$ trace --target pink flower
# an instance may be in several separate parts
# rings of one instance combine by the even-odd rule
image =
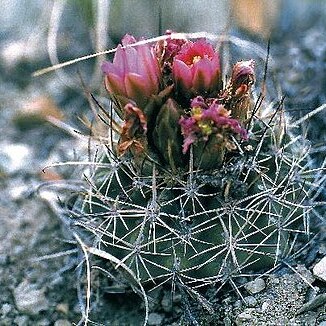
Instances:
[[[189,149],[190,145],[199,141],[207,142],[210,137],[224,137],[226,145],[230,144],[229,135],[240,136],[241,139],[246,140],[248,139],[247,130],[241,127],[239,121],[230,117],[230,111],[226,110],[223,105],[216,102],[212,103],[208,106],[202,97],[198,96],[191,101],[191,113],[189,117],[181,117],[179,121],[181,128],[182,134],[184,138],[183,149],[184,155]]]
[[[219,90],[221,83],[221,79],[219,55],[214,50],[211,44],[208,43],[204,40],[200,40],[195,42],[188,42],[183,45],[179,53],[174,58],[172,70],[175,84],[177,91],[186,97],[192,97],[195,95],[206,95]]]
[[[158,94],[159,90],[161,75],[156,56],[155,56],[152,48],[147,44],[130,47],[127,46],[136,42],[135,38],[127,34],[122,41],[122,45],[127,48],[123,48],[119,44],[112,63],[107,61],[102,64],[102,70],[105,75],[105,83],[108,90],[113,96],[122,97],[136,102],[137,106],[143,109],[152,95]]]

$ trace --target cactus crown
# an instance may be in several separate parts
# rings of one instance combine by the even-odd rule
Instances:
[[[200,295],[200,288],[214,284],[222,285],[246,274],[276,267],[282,259],[291,253],[295,238],[302,233],[309,234],[309,217],[314,210],[313,193],[317,183],[312,180],[317,176],[310,172],[309,146],[302,135],[293,136],[287,129],[282,100],[266,110],[262,110],[263,100],[259,96],[255,105],[251,92],[255,81],[254,60],[240,61],[234,65],[228,81],[223,84],[219,55],[212,45],[203,39],[192,42],[185,39],[174,39],[170,35],[152,46],[145,44],[133,46],[135,39],[126,35],[112,62],[106,62],[102,65],[106,87],[114,104],[114,114],[107,113],[110,137],[103,145],[103,152],[97,157],[96,170],[87,181],[91,187],[82,200],[76,201],[72,214],[86,242],[85,231],[90,235],[87,242],[90,252],[110,262],[133,284],[137,283],[143,292],[144,286],[152,290],[163,284],[170,284],[173,291],[178,288],[201,301],[210,310],[210,304]]]

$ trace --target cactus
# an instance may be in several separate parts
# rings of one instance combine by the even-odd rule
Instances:
[[[177,288],[199,298],[200,288],[214,284],[224,284],[244,274],[272,269],[291,251],[293,240],[300,233],[309,234],[309,216],[314,210],[312,194],[316,185],[313,181],[315,176],[310,172],[309,145],[301,135],[295,135],[287,129],[288,119],[284,113],[282,100],[266,109],[260,96],[254,105],[252,90],[255,81],[254,60],[240,61],[233,66],[229,81],[223,84],[218,52],[206,40],[190,41],[186,39],[175,39],[169,34],[162,40],[150,46],[127,36],[117,50],[114,60],[103,64],[106,87],[114,104],[114,114],[107,113],[110,137],[103,145],[104,151],[97,157],[96,170],[88,181],[91,189],[74,206],[74,221],[82,230],[81,236],[86,241],[85,233],[93,236],[88,240],[89,251],[113,263],[116,271],[129,274],[142,288],[152,289],[164,284],[170,284],[173,290]]]

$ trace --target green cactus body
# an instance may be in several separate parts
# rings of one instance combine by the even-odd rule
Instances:
[[[101,249],[109,252],[133,270],[138,279],[153,286],[167,280],[181,282],[189,286],[206,285],[249,271],[265,270],[276,265],[288,247],[291,230],[296,230],[301,223],[307,209],[302,202],[305,196],[303,180],[300,176],[305,155],[301,159],[292,150],[292,145],[284,143],[279,146],[272,141],[276,136],[271,125],[267,131],[263,122],[256,122],[255,131],[249,144],[241,145],[241,153],[231,154],[219,168],[207,171],[197,169],[188,164],[188,171],[179,170],[175,172],[166,169],[155,161],[147,163],[146,173],[151,170],[151,174],[144,174],[141,166],[134,165],[132,158],[107,158],[116,168],[98,168],[96,175],[98,189],[92,192],[85,202],[84,211],[93,212],[92,229],[101,239]],[[105,182],[99,182],[100,176],[104,177]]]
[[[253,61],[236,63],[231,78],[225,89],[221,89],[222,82],[216,78],[221,75],[213,66],[207,71],[214,71],[211,78],[206,81],[202,71],[197,72],[198,80],[191,81],[178,74],[184,67],[184,47],[206,46],[202,41],[189,45],[185,39],[174,44],[181,51],[161,58],[161,70],[165,75],[159,79],[162,90],[148,98],[144,108],[140,110],[133,99],[125,106],[127,95],[136,94],[135,99],[139,98],[138,90],[144,85],[140,83],[134,90],[119,84],[123,80],[110,74],[116,73],[117,68],[112,68],[111,63],[104,69],[108,75],[107,87],[114,99],[123,98],[123,102],[116,101],[118,115],[125,111],[124,122],[116,143],[111,146],[104,144],[105,151],[92,178],[91,187],[81,207],[82,215],[77,223],[93,234],[95,243],[99,249],[110,254],[121,262],[114,266],[119,272],[126,265],[139,281],[153,288],[165,283],[183,286],[187,289],[195,289],[218,282],[222,283],[249,272],[265,271],[277,265],[291,248],[291,239],[298,233],[308,231],[300,229],[307,219],[312,206],[308,204],[309,192],[307,166],[307,149],[301,137],[286,133],[283,112],[277,107],[271,115],[265,115],[264,109],[253,109],[250,88],[254,80]],[[210,47],[207,51],[212,57],[212,65],[220,66]],[[193,69],[199,60],[197,54],[187,69]],[[149,82],[156,81],[155,66],[151,70],[152,76]],[[155,82],[150,88],[156,91],[158,87]],[[121,93],[124,89],[128,90],[128,94]],[[186,92],[181,92],[190,84]]]

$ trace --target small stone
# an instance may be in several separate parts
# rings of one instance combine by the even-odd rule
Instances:
[[[326,282],[326,256],[325,256],[314,266],[313,271],[314,276],[323,281]]]
[[[1,312],[2,317],[4,317],[12,310],[12,306],[10,304],[6,303],[2,305]]]
[[[173,303],[180,303],[182,299],[182,295],[180,294],[176,294],[174,295],[173,296]]]
[[[28,326],[29,322],[29,320],[28,316],[17,316],[14,320],[15,325],[20,326]]]
[[[319,323],[318,326],[326,326],[326,321],[323,321]]]
[[[276,276],[272,275],[269,277],[269,283],[272,285],[270,286],[277,285],[280,283],[280,279]]]
[[[37,326],[48,326],[50,325],[50,321],[47,319],[43,319],[39,321],[34,325]]]
[[[9,190],[9,194],[12,200],[16,201],[17,200],[24,198],[24,196],[29,190],[30,192],[30,186],[26,184],[21,184],[19,185],[12,185]]]
[[[235,301],[233,305],[234,307],[234,308],[238,309],[241,308],[243,303],[242,300],[238,300],[236,301]]]
[[[326,244],[325,243],[321,243],[323,244],[320,244],[319,251],[320,254],[326,255]]]
[[[260,292],[265,289],[266,285],[264,280],[260,278],[256,278],[258,279],[252,281],[245,284],[244,287],[250,294],[255,294]]]
[[[240,326],[241,325],[245,322],[246,322],[250,321],[253,317],[252,312],[253,314],[254,309],[250,308],[249,308],[247,309],[246,309],[241,313],[237,316],[236,321],[235,320],[236,325]]]
[[[250,307],[255,307],[257,304],[257,299],[255,297],[251,296],[248,296],[244,298],[245,302],[246,305]]]
[[[0,254],[0,265],[4,265],[8,263],[9,259],[8,255],[4,254]]]
[[[57,311],[59,312],[67,315],[69,311],[69,305],[66,303],[59,303],[58,305],[57,303],[56,310]]]
[[[155,313],[150,313],[148,319],[148,325],[154,326],[157,325],[161,325],[163,320],[163,316],[159,314]]]
[[[39,173],[40,178],[44,181],[59,181],[63,179],[63,178],[59,173],[55,171],[50,169],[47,169]]]
[[[265,312],[268,308],[270,305],[270,303],[266,301],[264,302],[263,303],[261,309],[262,312]]]
[[[0,167],[6,175],[8,175],[19,172],[21,170],[25,170],[32,164],[33,160],[33,151],[31,147],[22,143],[10,143],[6,141],[0,142]]]
[[[54,324],[54,326],[70,326],[72,325],[68,320],[64,319],[59,319],[61,320],[57,320]]]
[[[34,286],[25,280],[16,287],[13,292],[17,309],[22,312],[33,315],[37,315],[40,311],[48,309],[48,302],[44,294],[44,290],[39,290],[34,288]]]
[[[165,312],[169,312],[172,311],[172,302],[171,293],[165,292],[163,297],[161,301],[161,304]]]
[[[44,55],[44,54],[40,46],[32,46],[34,45],[30,44],[35,42],[27,42],[23,40],[12,41],[4,43],[0,50],[0,54],[1,62],[5,64],[9,69],[14,67],[23,62],[29,62],[33,61],[38,57],[40,60],[40,56]],[[14,0],[6,3],[6,7],[8,3],[18,4]],[[36,45],[36,41],[35,44]]]
[[[173,309],[173,310],[177,315],[180,314],[181,314],[182,310],[183,309],[179,306],[175,306]]]

